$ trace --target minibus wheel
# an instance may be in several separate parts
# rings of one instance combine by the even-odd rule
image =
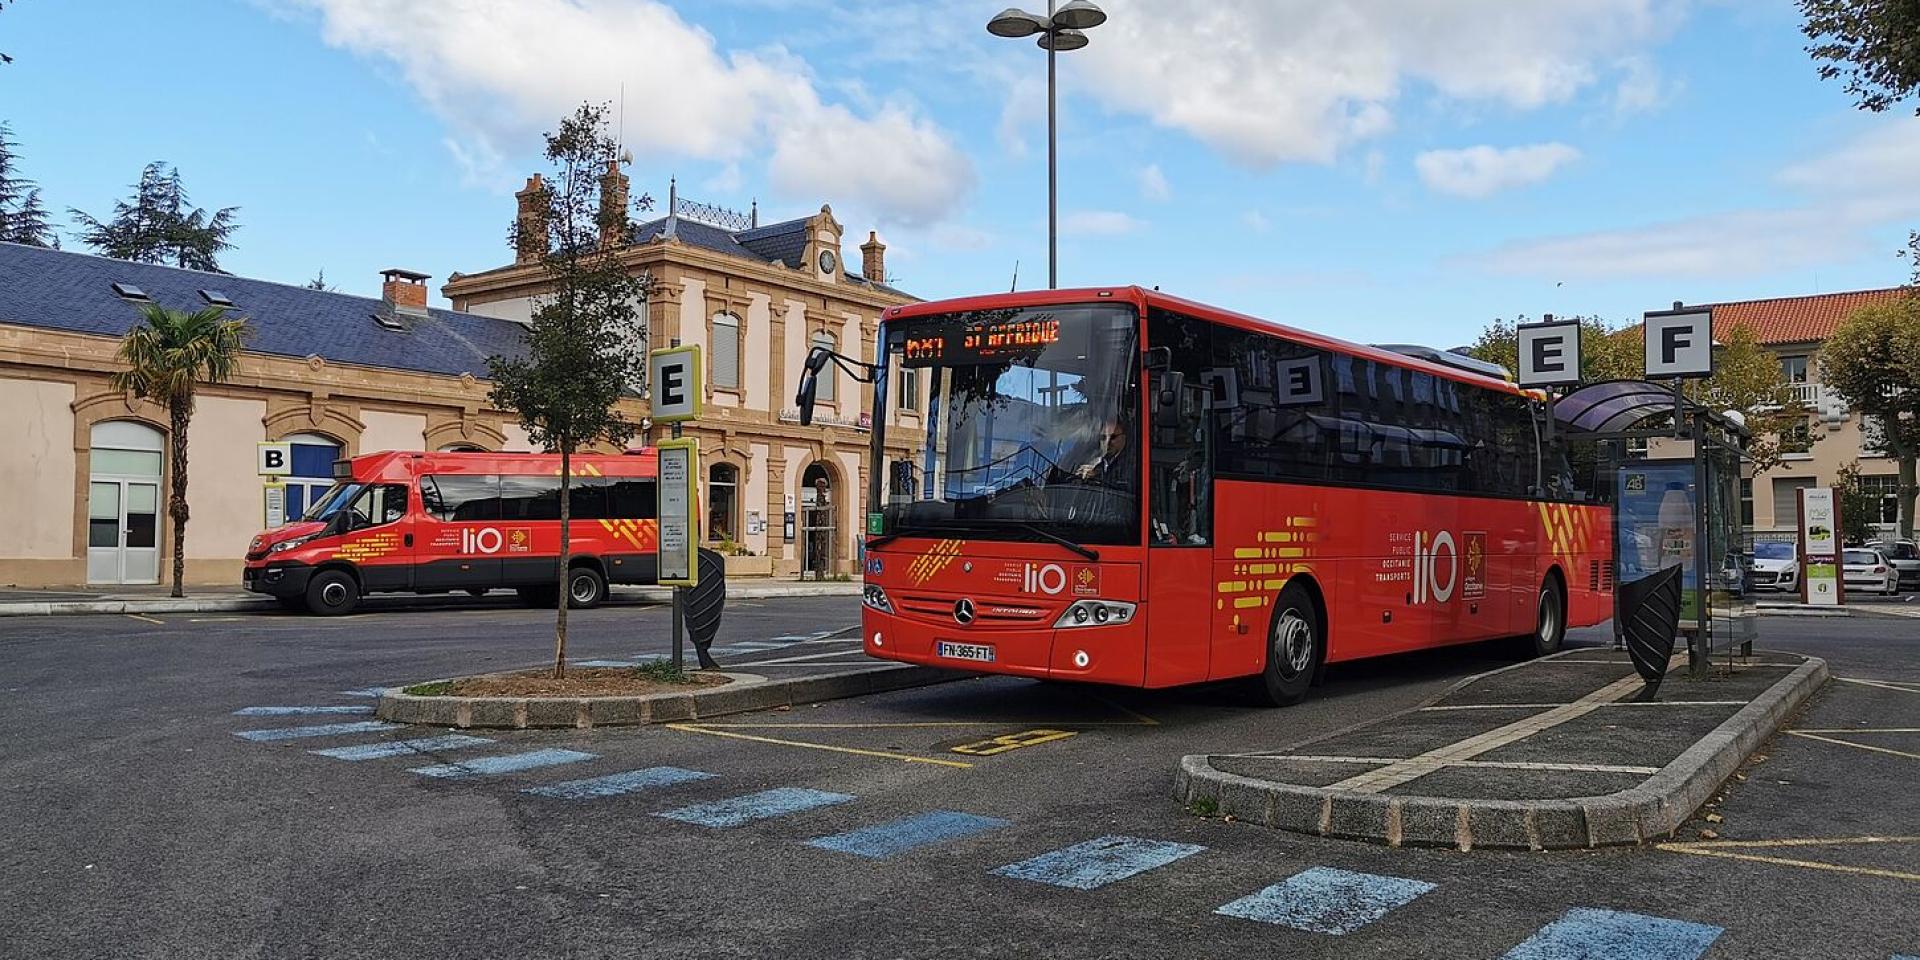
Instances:
[[[605,598],[607,589],[605,580],[595,568],[584,566],[571,567],[568,578],[568,600],[570,609],[589,609],[599,606]]]
[[[350,614],[362,599],[358,583],[349,573],[334,568],[316,573],[309,582],[306,593],[306,602],[310,612],[323,616],[337,616]]]
[[[1324,618],[1311,592],[1296,582],[1283,589],[1275,605],[1267,639],[1264,668],[1258,680],[1257,694],[1262,701],[1273,706],[1288,706],[1299,702],[1305,698],[1325,658]]]

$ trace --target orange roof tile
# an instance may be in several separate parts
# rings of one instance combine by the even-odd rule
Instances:
[[[1711,304],[1714,339],[1721,342],[1735,327],[1748,327],[1762,344],[1779,344],[1826,340],[1852,312],[1866,306],[1888,301],[1913,291],[1908,286],[1805,296]]]

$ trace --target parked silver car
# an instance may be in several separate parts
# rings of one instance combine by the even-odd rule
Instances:
[[[1867,544],[1868,548],[1878,550],[1898,572],[1899,586],[1903,589],[1920,589],[1920,546],[1909,540],[1875,542]]]
[[[1877,593],[1890,596],[1899,593],[1899,573],[1879,550],[1867,548],[1848,548],[1842,551],[1842,578],[1846,589]]]
[[[1796,544],[1791,542],[1763,541],[1754,543],[1750,573],[1749,585],[1754,590],[1772,590],[1795,591],[1799,588],[1799,571],[1800,567]]]

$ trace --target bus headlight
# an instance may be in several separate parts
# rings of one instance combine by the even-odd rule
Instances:
[[[1103,600],[1079,600],[1070,605],[1054,623],[1055,629],[1125,623],[1135,616],[1136,605],[1130,602]]]
[[[878,611],[890,614],[894,612],[889,599],[883,588],[876,584],[866,584],[863,588],[862,596],[864,605]]]

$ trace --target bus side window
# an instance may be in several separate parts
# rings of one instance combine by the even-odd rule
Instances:
[[[612,514],[611,519],[648,520],[656,518],[657,506],[655,481],[651,479],[622,479],[615,482],[608,492],[609,507]]]
[[[1159,546],[1203,546],[1211,543],[1212,450],[1208,416],[1212,408],[1230,403],[1224,394],[1234,388],[1234,371],[1211,369],[1211,328],[1202,322],[1160,309],[1150,315],[1148,337],[1156,354],[1166,359],[1163,369],[1153,370],[1148,380],[1150,484],[1148,489],[1150,514],[1149,543]]]

